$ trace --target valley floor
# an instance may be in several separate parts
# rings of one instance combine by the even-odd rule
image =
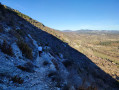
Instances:
[[[92,34],[91,32],[85,33],[84,31],[83,34],[81,33],[67,32],[69,33],[65,32],[65,33],[69,39],[70,38],[73,42],[74,43],[69,43],[72,47],[79,51],[83,53],[98,66],[103,70],[110,75],[119,82],[119,35],[118,33],[114,34],[110,34],[106,33],[107,34],[101,34],[105,32],[103,32],[99,34],[95,33]]]

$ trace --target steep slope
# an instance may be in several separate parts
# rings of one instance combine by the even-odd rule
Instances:
[[[20,89],[43,90],[75,90],[90,89],[94,90],[98,88],[99,89],[118,89],[117,85],[117,82],[107,74],[104,72],[88,59],[86,56],[69,46],[66,42],[69,42],[66,37],[62,32],[49,28],[25,15],[15,10],[0,4],[0,88],[3,89]],[[39,43],[41,44],[43,48],[43,52],[40,58],[38,55],[38,51],[37,48]]]

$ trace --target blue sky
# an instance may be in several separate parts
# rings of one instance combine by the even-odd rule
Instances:
[[[16,9],[25,14],[40,22],[49,27],[60,30],[78,30],[83,29],[102,30],[119,30],[119,0],[1,0],[2,3],[15,9]]]

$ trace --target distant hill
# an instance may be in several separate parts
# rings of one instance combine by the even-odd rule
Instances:
[[[119,34],[119,30],[74,30],[76,31],[70,30],[65,30],[62,32],[73,32],[77,33],[88,34],[86,33],[90,34],[93,33],[91,34],[96,34],[101,33],[99,34],[103,33],[101,34],[107,34],[105,33],[110,34]]]
[[[64,30],[61,32],[72,32],[72,30]]]

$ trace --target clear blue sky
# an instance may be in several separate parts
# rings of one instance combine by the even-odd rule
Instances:
[[[60,30],[77,30],[81,29],[104,30],[119,30],[119,0],[0,0],[2,3],[15,9],[16,9],[25,14],[40,22],[49,27]]]

